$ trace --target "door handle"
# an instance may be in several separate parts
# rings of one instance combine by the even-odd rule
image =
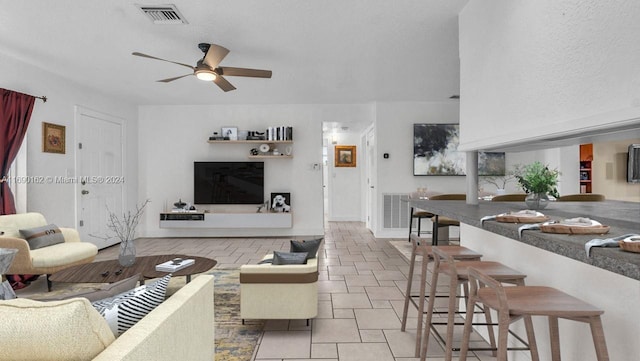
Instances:
[[[89,194],[89,191],[87,190],[82,190],[81,193],[83,195]]]

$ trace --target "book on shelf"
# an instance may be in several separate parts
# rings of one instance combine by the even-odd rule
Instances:
[[[183,269],[192,265],[195,263],[195,259],[182,259],[178,262],[179,261],[170,260],[166,262],[156,265],[155,270],[162,272],[174,272]]]
[[[270,127],[266,129],[266,140],[271,141],[289,141],[293,140],[293,128],[289,126],[280,126],[278,127]]]

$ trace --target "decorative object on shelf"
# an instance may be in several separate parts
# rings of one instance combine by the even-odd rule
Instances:
[[[257,156],[259,154],[259,150],[257,148],[253,148],[250,150],[250,154],[253,156]]]
[[[356,167],[356,146],[347,146],[337,145],[334,149],[334,159],[335,157],[334,166],[337,167]]]
[[[248,131],[248,134],[246,138],[248,140],[266,140],[265,134],[264,132],[252,131]]]
[[[117,215],[107,209],[108,213],[107,226],[111,233],[121,241],[118,259],[119,263],[124,267],[132,266],[135,262],[136,252],[134,241],[135,237],[135,232],[145,208],[150,201],[147,199],[140,205],[136,205],[135,212],[129,211],[123,214],[121,218]]]
[[[292,146],[287,146],[285,149],[285,155],[290,156],[292,155]]]
[[[173,203],[174,207],[178,209],[182,209],[186,207],[187,205],[187,203],[181,201],[181,199],[178,200],[180,201]]]
[[[223,127],[221,128],[223,139],[226,140],[238,140],[238,128],[236,127]]]
[[[7,272],[11,265],[15,255],[18,251],[17,249],[5,248],[0,248],[0,276],[2,276]],[[1,281],[0,286],[0,300],[7,300],[17,298],[11,286],[10,282],[6,280],[4,281],[0,280]]]
[[[224,137],[220,136],[218,132],[213,132],[213,136],[209,137],[210,142],[211,141],[216,140],[224,140]]]
[[[276,148],[274,148],[272,153],[275,157],[276,156],[280,155],[280,153],[278,149]]]
[[[549,200],[547,195],[551,195],[557,198],[559,195],[556,187],[560,172],[556,169],[552,170],[547,166],[537,161],[523,167],[517,166],[515,172],[515,176],[523,190],[528,194],[524,201],[529,208],[535,210],[544,209],[547,205]]]
[[[291,205],[290,193],[285,193],[279,192],[281,193],[271,193],[271,202],[272,200],[271,210],[274,212],[282,212],[287,213],[291,211],[290,203]]]
[[[259,151],[263,154],[267,154],[270,150],[270,148],[269,144],[261,144],[259,147]]]
[[[65,146],[66,142],[65,137],[65,133],[66,127],[62,125],[55,124],[43,122],[42,125],[42,136],[43,152],[65,154]]]

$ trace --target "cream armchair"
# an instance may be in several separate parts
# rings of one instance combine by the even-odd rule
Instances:
[[[94,244],[86,242],[81,242],[78,232],[74,229],[68,228],[60,228],[65,242],[31,250],[27,241],[22,236],[19,230],[45,226],[49,224],[41,213],[23,213],[25,214],[4,215],[0,216],[0,248],[8,248],[19,249],[10,268],[8,269],[7,274],[28,274],[47,275],[47,283],[50,290],[51,285],[48,279],[48,275],[72,266],[92,262],[97,254],[98,250]]]
[[[249,319],[305,319],[316,318],[318,311],[318,269],[317,258],[307,259],[307,264],[285,265],[259,264],[255,265],[242,265],[240,271],[241,303],[240,308],[242,320]],[[264,259],[273,257],[268,255]]]

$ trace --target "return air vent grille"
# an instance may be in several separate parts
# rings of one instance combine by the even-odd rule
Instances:
[[[143,5],[136,5],[154,24],[165,25],[186,24],[188,23],[180,13],[174,5],[151,6]]]
[[[409,198],[409,194],[383,194],[383,228],[408,228],[409,222],[409,209],[408,204]]]

